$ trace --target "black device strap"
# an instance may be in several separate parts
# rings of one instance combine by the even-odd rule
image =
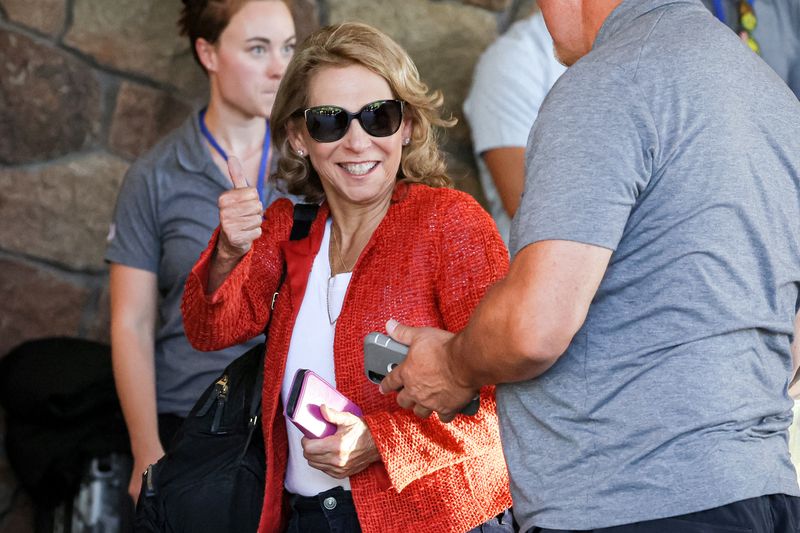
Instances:
[[[299,203],[294,205],[293,216],[293,223],[289,240],[300,240],[306,237],[310,230],[311,225],[315,219],[319,206],[316,204],[305,204]],[[256,425],[261,404],[261,391],[263,384],[263,375],[264,353],[262,352],[259,364],[259,372],[255,380],[249,413],[250,437]],[[272,299],[271,310],[274,310],[274,304],[286,278],[287,270],[286,264],[284,260],[281,276]],[[265,340],[265,344],[272,318],[272,311],[264,330]],[[249,444],[251,438],[248,437],[245,450]]]

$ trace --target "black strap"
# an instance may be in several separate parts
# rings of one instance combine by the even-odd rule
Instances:
[[[312,222],[315,220],[319,205],[313,204],[299,204],[294,205],[293,225],[290,235],[290,240],[300,240],[304,238],[308,235]]]
[[[305,204],[299,203],[294,206],[293,215],[293,223],[289,240],[300,240],[307,237],[312,223],[315,220],[319,205],[315,204]],[[249,412],[250,430],[251,435],[256,423],[261,401],[261,391],[263,384],[263,376],[264,354],[262,352],[259,362],[259,372],[255,380],[253,393],[251,399],[251,404]],[[284,260],[281,276],[272,299],[272,307],[271,311],[274,310],[274,303],[282,287],[286,277],[287,271],[286,265]],[[272,318],[272,311],[264,329],[265,340],[265,344]],[[250,438],[248,437],[245,450],[249,444]]]

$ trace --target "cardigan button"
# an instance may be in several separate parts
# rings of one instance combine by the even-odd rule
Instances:
[[[328,510],[332,510],[336,508],[337,504],[337,502],[335,498],[330,496],[325,498],[323,502],[323,506]]]

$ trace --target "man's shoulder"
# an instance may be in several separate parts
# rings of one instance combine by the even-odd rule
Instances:
[[[544,102],[540,114],[547,108],[563,108],[559,112],[567,112],[577,102],[596,99],[605,99],[609,97],[626,99],[632,95],[631,87],[634,80],[634,75],[626,65],[607,61],[603,58],[586,56],[567,69],[556,82]]]

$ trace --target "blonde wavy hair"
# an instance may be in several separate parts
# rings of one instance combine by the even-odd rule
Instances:
[[[403,117],[412,121],[412,132],[409,144],[403,148],[398,180],[421,183],[434,187],[452,187],[452,181],[447,175],[444,157],[438,146],[437,134],[434,127],[451,127],[457,120],[441,118],[442,96],[440,91],[429,92],[428,86],[420,80],[418,70],[404,49],[388,36],[367,24],[349,22],[322,28],[310,35],[301,45],[290,62],[279,87],[270,117],[274,143],[280,155],[277,173],[271,177],[281,184],[289,193],[304,196],[307,201],[318,202],[325,196],[318,174],[307,159],[296,154],[289,144],[288,123],[295,120],[299,128],[304,119],[293,115],[296,111],[307,108],[309,82],[316,73],[323,69],[359,65],[386,79],[395,97],[405,102]]]

